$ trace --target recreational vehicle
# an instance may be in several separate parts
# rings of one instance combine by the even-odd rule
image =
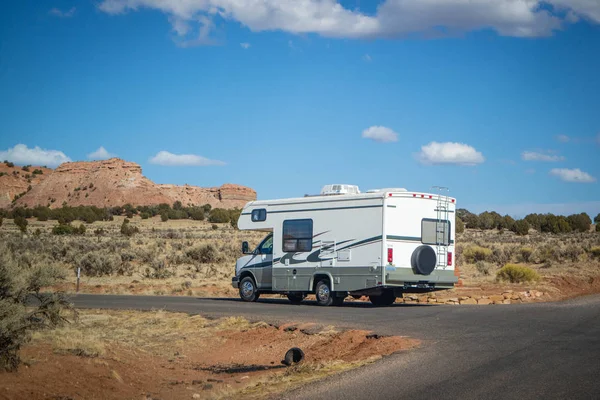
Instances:
[[[377,189],[362,193],[354,185],[326,185],[320,195],[286,199],[253,201],[245,204],[238,221],[238,229],[265,231],[267,235],[254,250],[249,250],[247,242],[242,243],[243,256],[236,261],[236,273],[232,280],[233,287],[239,289],[240,297],[246,301],[256,301],[262,293],[285,294],[292,303],[300,303],[307,294],[315,294],[317,303],[324,306],[341,304],[348,295],[355,297],[368,296],[373,305],[390,305],[404,293],[418,293],[452,288],[458,279],[454,269],[455,212],[456,200],[448,196],[446,188],[437,188],[437,193],[423,193],[397,188]]]

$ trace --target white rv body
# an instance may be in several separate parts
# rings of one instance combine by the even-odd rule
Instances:
[[[343,299],[347,295],[368,295],[375,297],[387,292],[399,296],[405,292],[420,292],[452,288],[459,278],[454,274],[455,200],[445,195],[411,192],[401,189],[384,189],[355,194],[324,195],[290,199],[255,201],[246,204],[237,223],[240,230],[260,230],[272,233],[272,251],[268,248],[270,238],[261,250],[262,242],[253,252],[238,259],[236,266],[236,275],[232,280],[233,287],[239,287],[244,277],[251,277],[258,292],[302,295],[316,292],[318,282],[327,281],[331,293]],[[434,253],[436,262],[431,261]]]

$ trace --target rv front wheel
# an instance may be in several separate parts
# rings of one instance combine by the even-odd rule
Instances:
[[[259,299],[259,293],[257,289],[256,285],[252,277],[248,276],[243,278],[239,286],[239,291],[241,299],[248,302],[253,302]]]
[[[315,292],[316,296],[317,303],[322,306],[329,306],[333,304],[334,300],[335,293],[332,292],[329,282],[326,280],[322,280],[317,283]]]

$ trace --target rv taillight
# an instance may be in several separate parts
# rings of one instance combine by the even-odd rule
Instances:
[[[387,259],[388,263],[392,263],[393,261],[393,248],[388,248]]]
[[[447,255],[447,264],[448,266],[452,266],[453,259],[453,255],[452,252],[448,252]]]

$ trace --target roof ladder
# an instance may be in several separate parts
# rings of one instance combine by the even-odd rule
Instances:
[[[450,200],[449,195],[449,190],[447,187],[433,186],[432,189],[436,190],[438,195],[435,210],[437,214],[436,233],[436,244],[437,266],[445,268],[447,267],[447,260],[449,240],[449,225],[448,221],[449,205]]]

